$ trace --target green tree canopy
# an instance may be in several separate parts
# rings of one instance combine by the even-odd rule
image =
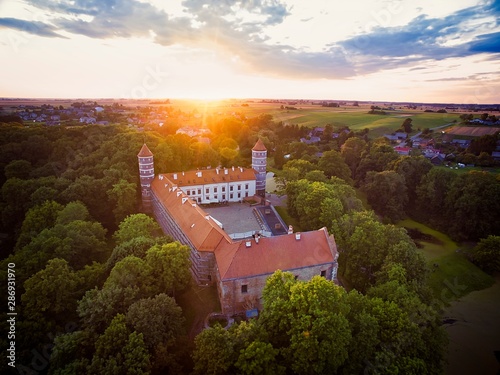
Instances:
[[[119,228],[114,234],[114,237],[119,245],[120,244],[141,236],[149,238],[153,238],[160,233],[160,227],[153,218],[144,214],[140,213],[141,214],[132,214],[127,217],[120,223]]]
[[[393,171],[384,171],[382,172],[368,172],[365,181],[363,188],[367,195],[368,201],[376,212],[393,221],[398,221],[406,216],[406,207],[408,203],[408,195],[404,177]]]

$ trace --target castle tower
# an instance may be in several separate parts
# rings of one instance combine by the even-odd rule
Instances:
[[[266,177],[267,155],[267,150],[265,146],[259,138],[255,145],[252,149],[252,167],[256,173],[256,194],[263,197],[265,196]]]
[[[138,155],[139,173],[140,178],[142,199],[143,207],[144,211],[148,212],[152,211],[151,184],[154,178],[154,166],[153,155],[145,143],[144,143]]]

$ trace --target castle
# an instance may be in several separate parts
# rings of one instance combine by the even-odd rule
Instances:
[[[248,197],[265,195],[267,149],[259,138],[252,150],[252,168],[219,168],[162,174],[154,175],[154,156],[145,143],[138,154],[139,172],[143,205],[145,210],[152,212],[165,233],[171,235],[180,242],[190,247],[191,272],[195,281],[200,285],[216,284],[223,314],[230,315],[262,307],[261,298],[267,277],[278,269],[293,272],[298,279],[307,280],[318,274],[336,282],[337,266],[337,249],[333,235],[329,235],[327,228],[301,233],[292,233],[271,237],[262,237],[258,234],[242,240],[233,240],[210,215],[206,213],[200,205],[217,202],[239,202]]]

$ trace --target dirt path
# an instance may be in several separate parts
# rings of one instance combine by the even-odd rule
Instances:
[[[450,338],[448,353],[448,363],[445,374],[489,374],[494,375],[500,373],[500,276],[496,276],[496,283],[492,287],[479,291],[473,292],[452,303],[445,311],[443,316],[457,321],[445,326]],[[499,357],[498,361],[495,355],[495,351]]]

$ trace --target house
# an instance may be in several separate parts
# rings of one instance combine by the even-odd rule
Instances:
[[[259,139],[252,150],[252,168],[220,168],[155,175],[154,169],[153,154],[144,143],[138,155],[143,206],[152,211],[163,231],[190,248],[191,272],[195,281],[200,285],[216,284],[223,314],[231,315],[262,307],[262,291],[269,276],[278,269],[293,272],[298,279],[307,280],[316,275],[323,276],[336,282],[337,268],[337,250],[334,238],[325,227],[315,231],[299,233],[290,233],[272,237],[262,237],[260,233],[255,233],[253,238],[234,240],[223,230],[218,222],[203,210],[199,203],[213,201],[217,193],[217,200],[222,200],[222,194],[226,194],[226,199],[230,200],[231,188],[233,194],[248,192],[258,194],[265,192],[266,159],[267,151],[263,143]],[[246,191],[245,183],[249,185]],[[235,194],[232,199],[237,199]]]
[[[411,149],[408,147],[397,146],[393,149],[400,155],[409,155]]]

